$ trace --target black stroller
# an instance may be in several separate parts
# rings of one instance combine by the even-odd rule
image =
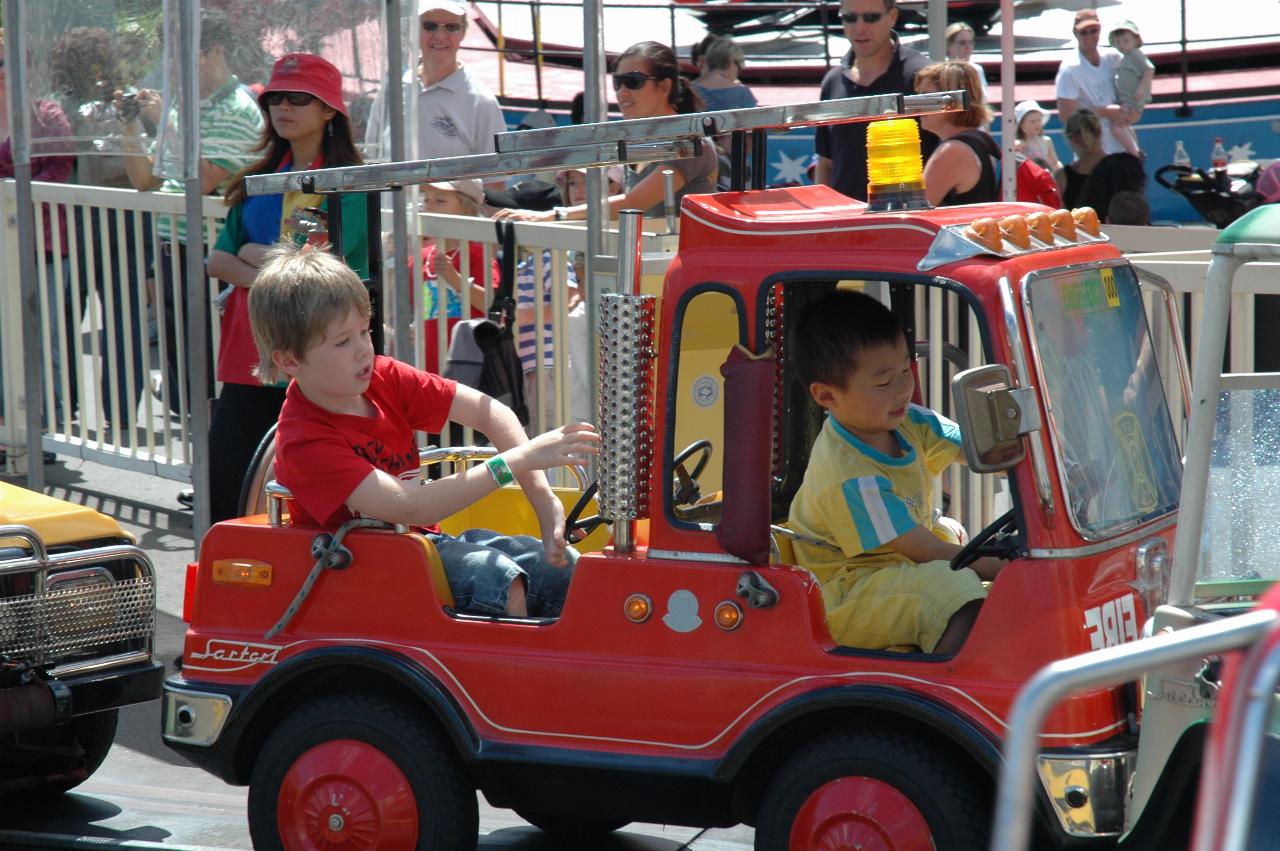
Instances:
[[[1179,165],[1167,165],[1156,171],[1155,178],[1159,184],[1184,196],[1204,219],[1219,229],[1224,228],[1245,213],[1263,203],[1263,198],[1256,188],[1256,182],[1261,170],[1257,162],[1230,163],[1225,170],[1210,174],[1198,168]]]

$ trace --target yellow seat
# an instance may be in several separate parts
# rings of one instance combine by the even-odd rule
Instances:
[[[442,606],[453,607],[455,603],[447,578],[443,562],[438,551],[426,536],[420,534],[415,536],[421,543],[428,573],[433,589]]]

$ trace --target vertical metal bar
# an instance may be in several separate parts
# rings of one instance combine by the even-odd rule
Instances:
[[[32,202],[28,110],[19,106],[25,104],[25,94],[28,90],[25,60],[26,42],[22,16],[22,4],[16,0],[3,0],[6,33],[5,61],[9,71],[9,90],[18,94],[10,108],[10,133],[16,183],[15,199],[18,236],[20,286],[24,317],[39,319],[36,270],[34,212]],[[41,433],[40,405],[32,401],[40,399],[41,363],[39,356],[39,335],[25,332],[35,323],[23,322],[23,386],[10,388],[10,392],[25,403],[25,421],[28,465],[27,487],[40,493],[44,486]]]
[[[586,177],[587,199],[587,215],[586,256],[584,266],[584,280],[579,282],[584,288],[584,296],[587,300],[588,328],[597,329],[600,323],[599,289],[595,277],[597,259],[603,254],[605,224],[609,217],[607,182],[602,169],[588,169]],[[603,0],[583,0],[585,35],[583,53],[584,87],[584,120],[589,123],[602,122],[607,116],[607,103],[605,91],[605,81],[607,69],[603,41],[604,26],[603,15]],[[590,384],[590,410],[597,411],[599,403],[598,381]],[[598,341],[593,333],[589,345],[590,361],[593,366],[598,363]]]
[[[421,360],[413,357],[413,290],[417,282],[409,265],[409,242],[405,192],[394,191],[390,194],[392,217],[393,256],[389,265],[394,273],[384,277],[384,287],[389,284],[393,292],[391,313],[394,326],[394,353],[399,359],[412,363]],[[393,162],[406,160],[404,133],[404,84],[400,70],[405,66],[402,51],[402,20],[401,0],[387,0],[386,7],[387,28],[388,106],[390,137],[389,157]]]
[[[667,233],[676,233],[678,220],[678,209],[675,202],[674,175],[674,169],[663,169],[662,174],[663,184],[664,211],[666,223]]]
[[[641,229],[643,218],[643,212],[635,209],[625,209],[620,212],[618,250],[618,291],[624,295],[638,295],[641,275]]]
[[[824,67],[828,67],[832,64],[830,48],[830,21],[828,11],[828,2],[825,0],[816,0],[820,14],[820,21],[822,37],[824,62]]]
[[[369,274],[368,286],[370,298],[370,308],[371,335],[375,353],[386,354],[384,313],[385,314],[384,298],[383,267],[381,254],[380,201],[381,193],[368,191],[365,195],[366,205],[366,236],[367,254],[366,263]]]
[[[1014,113],[1015,77],[1014,0],[1000,0],[1001,20],[1008,23],[1001,26],[1001,123],[1002,179],[1001,197],[1006,201],[1016,201],[1016,176],[1017,164],[1014,152],[1016,137],[1016,125]]]
[[[751,131],[752,188],[756,190],[762,190],[766,188],[767,170],[767,132],[762,128],[758,128]]]
[[[55,226],[51,228],[54,245],[55,271],[55,283],[50,311],[42,319],[52,338],[56,341],[61,360],[59,373],[55,378],[55,395],[61,402],[62,416],[60,429],[55,422],[52,431],[69,435],[71,431],[72,403],[69,377],[75,367],[70,349],[71,343],[66,334],[66,324],[63,318],[72,310],[66,299],[66,290],[71,267],[64,252],[64,229]],[[68,226],[73,226],[69,204],[65,209],[58,203],[51,211],[51,216],[63,213]]]
[[[548,353],[545,342],[545,322],[547,317],[546,290],[546,279],[550,272],[546,249],[535,248],[531,256],[533,276],[533,282],[530,305],[533,315],[531,322],[534,344],[533,391],[526,400],[529,407],[529,416],[536,433],[542,433],[550,427],[545,418],[546,401],[543,390],[549,366],[547,362]],[[519,347],[519,324],[517,320],[516,342]],[[512,289],[518,305],[518,286]]]
[[[730,155],[731,167],[730,190],[736,192],[742,192],[745,188],[745,170],[746,142],[745,131],[736,130],[731,132],[731,151]]]
[[[1192,386],[1193,393],[1180,498],[1180,505],[1203,507],[1207,496],[1210,461],[1230,310],[1231,285],[1234,274],[1242,263],[1239,258],[1227,255],[1213,255],[1205,283],[1203,320],[1200,324],[1200,338],[1196,348]],[[1193,603],[1200,554],[1204,515],[1202,510],[1181,511],[1175,538],[1173,566],[1167,603],[1178,607]]]
[[[940,62],[946,59],[946,47],[945,32],[947,25],[947,0],[929,0],[927,8],[928,50],[931,59],[935,62]],[[1013,29],[1012,25],[1001,28]],[[1012,21],[1011,17],[1001,19]]]
[[[182,299],[187,312],[186,381],[191,401],[191,470],[193,490],[197,496],[193,506],[193,531],[195,540],[200,542],[212,521],[208,496],[210,484],[210,462],[207,438],[210,426],[210,408],[203,398],[206,392],[208,368],[209,300],[203,286],[205,245],[203,227],[203,196],[200,175],[200,133],[188,131],[183,134],[183,171],[187,228],[185,289],[201,296]],[[182,104],[182,127],[200,128],[200,106],[198,72],[200,39],[199,0],[181,0],[180,9],[184,45],[181,80]]]
[[[1182,118],[1190,117],[1193,111],[1189,105],[1188,96],[1188,46],[1186,22],[1186,0],[1180,0],[1180,36],[1179,40],[1180,54],[1181,104],[1175,111],[1176,116]]]

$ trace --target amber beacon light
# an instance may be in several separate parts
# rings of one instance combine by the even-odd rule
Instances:
[[[868,212],[880,212],[927,209],[929,206],[925,192],[918,122],[913,119],[890,119],[871,123],[868,127],[867,140],[868,174]]]

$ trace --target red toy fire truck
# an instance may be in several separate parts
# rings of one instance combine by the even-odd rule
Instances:
[[[166,683],[163,736],[169,745],[230,784],[249,784],[250,825],[257,848],[472,848],[477,830],[476,790],[546,830],[585,836],[640,821],[700,826],[755,825],[757,849],[876,848],[978,849],[986,844],[1007,716],[1016,689],[1047,661],[1134,639],[1164,592],[1177,511],[1180,457],[1170,400],[1186,387],[1169,288],[1141,278],[1099,230],[1096,214],[1012,203],[921,210],[898,185],[863,205],[820,185],[689,197],[682,202],[679,250],[658,296],[626,291],[601,299],[599,515],[612,521],[608,546],[581,556],[562,615],[553,621],[468,616],[455,610],[429,542],[408,529],[354,529],[341,540],[349,566],[324,570],[294,615],[269,639],[309,573],[336,546],[325,530],[289,525],[283,499],[268,514],[215,525],[191,571],[183,671]],[[925,356],[920,383],[924,401],[960,419],[971,471],[1006,474],[1011,508],[997,519],[983,516],[958,564],[983,553],[1009,557],[964,648],[953,657],[837,647],[830,636],[816,579],[793,563],[785,520],[822,415],[790,372],[785,339],[799,308],[836,286],[858,286],[890,303]],[[1053,712],[1041,738],[1037,847],[1113,841],[1124,825],[1124,789],[1135,753],[1137,704],[1133,690],[1107,687],[1077,696]],[[835,102],[546,130],[499,138],[499,159],[513,145],[592,143],[597,151],[576,161],[607,161],[627,138],[654,141],[937,109],[955,94]],[[261,190],[362,188],[483,171],[472,157],[423,163],[413,179],[404,164],[283,175]],[[938,380],[944,336],[975,365],[952,380],[950,403]],[[704,425],[716,444],[698,489],[684,448]],[[1173,799],[1150,803],[1135,835],[1159,844]],[[519,491],[499,494],[487,520],[500,529]]]

